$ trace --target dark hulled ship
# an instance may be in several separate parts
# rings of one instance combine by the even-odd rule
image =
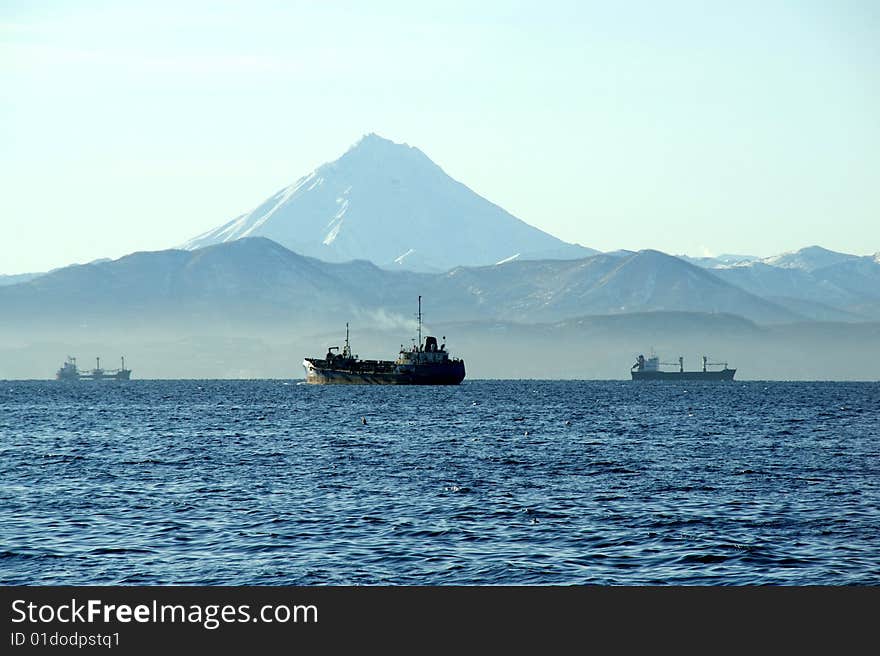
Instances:
[[[341,353],[338,346],[330,347],[324,358],[305,358],[303,362],[306,382],[314,384],[380,384],[403,385],[456,385],[461,383],[465,376],[465,365],[462,359],[450,357],[444,342],[439,345],[435,336],[426,336],[423,343],[421,332],[421,296],[419,296],[418,343],[408,350],[402,347],[396,360],[366,360],[352,354],[349,341],[349,329],[346,323],[346,338]]]
[[[678,371],[664,371],[659,368],[663,366],[676,366],[671,363],[661,363],[658,357],[653,355],[647,358],[640,354],[631,369],[632,380],[682,380],[691,381],[695,380],[712,381],[732,381],[736,370],[729,368],[727,363],[710,363],[705,355],[702,359],[702,370],[688,371],[684,369],[683,357],[678,358]],[[708,366],[723,366],[723,369],[709,369]]]
[[[96,358],[96,367],[91,370],[81,370],[77,365],[75,357],[68,356],[66,360],[56,373],[56,379],[63,381],[96,380],[130,380],[131,370],[125,368],[125,364],[124,357],[121,358],[121,369],[103,369],[100,365],[100,357]]]

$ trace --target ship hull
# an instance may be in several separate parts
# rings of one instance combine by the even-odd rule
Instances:
[[[307,359],[303,362],[306,382],[312,384],[386,385],[459,385],[465,377],[464,363],[460,361],[434,364],[427,364],[412,366],[399,366],[392,362],[379,362],[374,366],[343,369],[326,366],[320,361]]]
[[[108,374],[106,373],[97,375],[91,374],[81,374],[79,379],[88,380],[130,380],[131,371],[127,370],[123,372],[113,373]]]
[[[97,375],[90,373],[60,373],[56,374],[56,380],[63,381],[99,380],[122,380],[126,381],[130,380],[131,372],[129,369],[118,373],[102,374]]]
[[[650,380],[673,381],[733,381],[736,369],[724,369],[719,371],[696,371],[674,372],[650,371],[631,371],[632,380]]]

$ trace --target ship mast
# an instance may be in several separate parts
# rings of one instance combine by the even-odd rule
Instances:
[[[346,334],[345,345],[343,353],[343,357],[350,357],[349,333],[349,324],[347,321],[346,326]]]
[[[422,342],[421,325],[422,321],[421,314],[421,294],[418,297],[418,347],[420,351],[422,347]]]

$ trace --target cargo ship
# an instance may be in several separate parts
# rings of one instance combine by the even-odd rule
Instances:
[[[661,363],[658,356],[652,355],[646,359],[641,353],[631,369],[632,380],[655,380],[674,381],[679,380],[694,381],[698,380],[707,381],[732,381],[737,370],[729,368],[727,362],[715,363],[709,363],[707,356],[702,356],[702,370],[685,371],[683,357],[678,357],[678,371],[664,371],[659,368],[663,366],[676,366],[672,363]],[[709,370],[708,366],[722,366],[722,369]]]
[[[352,353],[349,340],[349,327],[346,323],[346,335],[344,345],[340,353],[338,346],[330,346],[324,358],[304,357],[305,381],[311,384],[371,384],[404,385],[458,385],[465,379],[465,364],[463,359],[453,358],[446,349],[445,340],[439,346],[435,336],[426,336],[422,342],[421,296],[419,296],[418,325],[418,342],[409,349],[401,348],[396,360],[375,360],[361,359]]]
[[[121,358],[121,369],[102,369],[100,365],[100,357],[96,357],[96,367],[91,370],[80,370],[76,362],[76,358],[68,356],[67,359],[56,373],[56,379],[64,381],[95,380],[130,380],[131,373],[131,369],[126,369],[124,357]]]

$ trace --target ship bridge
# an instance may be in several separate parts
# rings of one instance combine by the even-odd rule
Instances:
[[[435,364],[449,362],[449,355],[445,348],[445,343],[438,345],[436,336],[426,336],[424,343],[418,346],[414,345],[411,350],[401,349],[399,356],[397,360],[397,364],[408,364],[412,365],[421,364]]]

